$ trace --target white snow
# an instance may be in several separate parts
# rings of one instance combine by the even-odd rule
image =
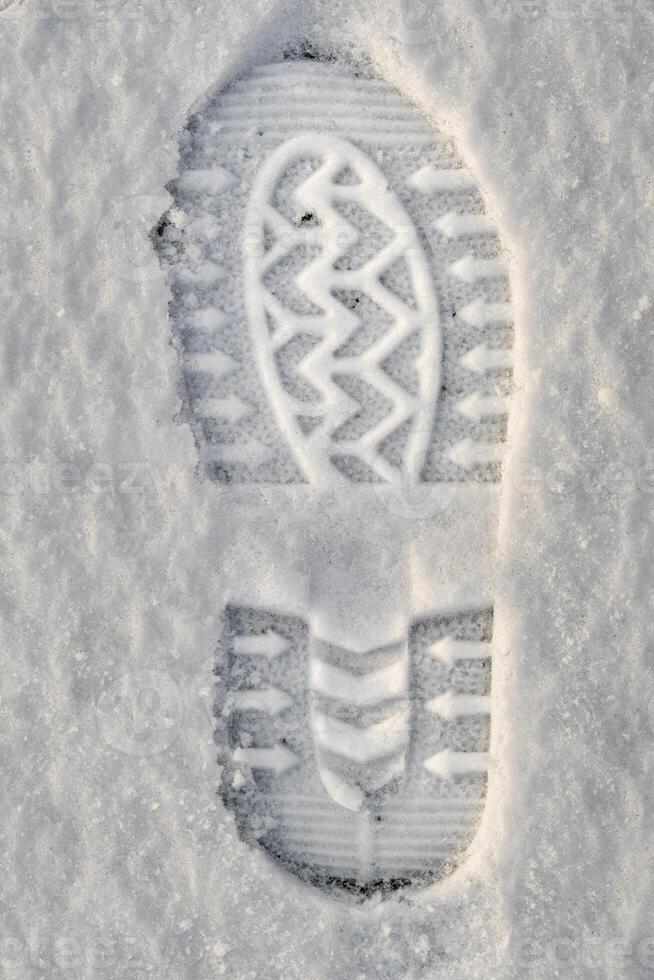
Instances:
[[[647,0],[565,3],[554,0],[446,0],[434,5],[387,0],[219,2],[16,0],[0,4],[2,261],[2,577],[0,729],[2,736],[0,965],[8,977],[143,977],[314,980],[648,977],[654,969],[652,608],[652,493],[654,489],[651,267],[654,252],[652,132],[654,9]],[[217,798],[211,680],[222,609],[255,560],[262,602],[299,592],[320,533],[292,489],[244,486],[235,494],[196,477],[197,455],[189,429],[179,423],[178,366],[167,315],[169,294],[147,235],[171,200],[164,187],[176,176],[180,135],[195,105],[250,65],[270,63],[305,38],[362,57],[451,135],[481,187],[510,254],[516,321],[516,396],[500,516],[500,553],[495,573],[492,761],[488,805],[471,859],[453,877],[413,898],[353,909],[301,884],[237,838],[234,822]],[[379,567],[393,569],[398,526],[410,541],[421,529],[399,510],[379,535]],[[250,554],[234,547],[242,520],[249,521]],[[459,262],[457,273],[466,281],[487,271]],[[196,189],[213,189],[222,176],[206,172]],[[268,501],[279,519],[271,534],[265,518]]]

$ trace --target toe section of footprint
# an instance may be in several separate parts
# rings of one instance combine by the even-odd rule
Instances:
[[[324,486],[358,483],[496,482],[500,480],[512,375],[513,322],[507,264],[493,216],[489,213],[477,180],[453,147],[399,92],[361,66],[321,61],[291,60],[256,69],[234,80],[193,115],[181,141],[179,173],[169,186],[174,201],[152,236],[171,289],[171,318],[179,356],[183,418],[193,429],[204,475],[219,482],[307,483]]]

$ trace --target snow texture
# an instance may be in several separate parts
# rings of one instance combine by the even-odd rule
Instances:
[[[285,2],[213,4],[79,0],[15,0],[0,11],[2,174],[2,523],[2,757],[0,970],[8,977],[143,977],[314,980],[648,977],[654,968],[651,802],[654,681],[651,669],[653,436],[651,256],[654,252],[651,174],[654,10],[648,0],[456,0],[430,4]],[[493,765],[484,820],[471,857],[452,878],[414,895],[356,908],[335,902],[286,875],[243,842],[219,799],[212,712],[214,659],[223,610],[235,581],[256,559],[262,596],[305,579],[316,523],[293,489],[242,485],[238,492],[201,479],[191,430],[179,423],[178,367],[168,316],[169,291],[148,237],[172,199],[164,188],[178,173],[179,139],[193,108],[250,66],[269,63],[307,44],[363,58],[451,137],[478,182],[510,253],[517,361],[494,579],[495,637],[503,652],[493,664]],[[394,568],[400,513],[378,540],[379,567]],[[281,574],[279,554],[294,555]],[[406,537],[421,534],[407,517]]]

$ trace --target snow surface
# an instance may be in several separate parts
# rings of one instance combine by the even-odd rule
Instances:
[[[397,978],[647,977],[654,969],[651,801],[654,765],[654,679],[650,668],[653,463],[651,256],[654,252],[652,172],[653,10],[648,0],[596,0],[568,6],[559,0],[462,0],[402,7],[392,2],[206,4],[23,0],[0,13],[2,166],[3,434],[2,745],[2,893],[0,967],[8,977],[310,978],[317,980]],[[501,552],[495,579],[496,632],[506,655],[493,667],[494,767],[484,823],[472,857],[453,878],[414,898],[354,909],[294,882],[237,839],[232,817],[218,803],[211,713],[213,656],[228,582],[244,559],[232,551],[238,518],[250,519],[253,555],[266,530],[259,487],[243,487],[237,497],[196,477],[197,455],[189,429],[178,424],[177,364],[167,317],[168,294],[147,234],[171,200],[163,188],[176,175],[179,136],[194,105],[249,65],[268,63],[307,37],[322,48],[352,49],[449,132],[481,184],[511,254],[518,358],[516,399],[500,521]],[[303,572],[302,530],[291,507],[275,533],[297,547],[297,576]],[[136,692],[131,719],[115,710],[125,692]],[[148,728],[154,692],[166,726]],[[275,543],[260,558],[275,578]]]

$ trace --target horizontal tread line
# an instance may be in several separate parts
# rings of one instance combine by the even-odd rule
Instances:
[[[406,136],[412,135],[417,138],[434,141],[432,137],[420,130],[415,129],[410,123],[396,124],[389,124],[387,119],[383,119],[385,125],[373,126],[369,125],[370,120],[366,119],[367,125],[362,125],[363,119],[354,117],[333,117],[331,121],[331,129],[349,129],[357,126],[357,135],[370,134],[381,136],[389,135]],[[224,126],[219,130],[218,138],[225,133],[242,132],[254,127],[268,124],[268,119],[257,116],[242,117],[224,120]],[[294,131],[304,126],[311,126],[314,130],[318,128],[324,131],[324,120],[318,127],[313,117],[300,118],[296,117],[292,118],[288,117],[288,129],[292,127]],[[287,117],[279,117],[272,122],[287,122]],[[276,130],[275,135],[280,135]],[[215,120],[220,123],[221,119]]]
[[[237,106],[241,103],[250,103],[255,101],[255,96],[264,104],[272,108],[277,104],[287,107],[289,99],[279,95],[279,87],[271,89],[272,97],[268,100],[261,92],[255,93],[225,92],[217,101],[217,105],[224,106]],[[376,106],[385,107],[392,105],[396,107],[406,115],[416,119],[417,113],[399,97],[390,92],[385,96],[378,97],[362,94],[355,94],[353,98],[350,91],[350,96],[344,104],[348,105],[361,104],[372,108]],[[294,93],[289,97],[294,104],[329,105],[343,105],[343,101],[319,89],[319,94],[307,93]]]
[[[311,121],[315,123],[315,114],[301,115],[287,111],[289,107],[285,107],[285,111],[271,112],[269,106],[261,106],[261,115],[257,114],[256,110],[250,110],[245,114],[235,109],[226,112],[222,112],[215,118],[215,122],[238,122],[245,125],[249,120],[264,121]],[[365,122],[369,124],[378,121],[386,125],[400,123],[404,125],[420,129],[415,120],[403,114],[391,114],[387,112],[381,112],[376,116],[369,107],[361,107],[361,113],[351,112],[341,114],[333,113],[332,118],[339,122],[346,121],[358,123]]]

